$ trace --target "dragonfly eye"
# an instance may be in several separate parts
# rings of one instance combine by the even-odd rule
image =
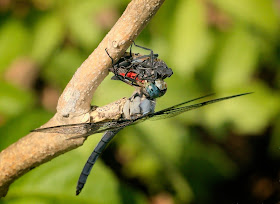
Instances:
[[[166,93],[167,87],[166,83],[162,80],[156,80],[154,83],[150,82],[147,83],[145,87],[146,95],[148,97],[153,99],[156,98],[163,96]]]
[[[166,82],[162,81],[164,80],[158,79],[156,81],[155,79],[155,84],[157,88],[158,86],[158,89],[162,91],[167,89],[167,85]]]

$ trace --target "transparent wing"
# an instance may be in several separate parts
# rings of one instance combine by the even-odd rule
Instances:
[[[135,122],[134,120],[132,121],[121,120],[117,122],[110,122],[88,123],[72,124],[56,126],[44,128],[41,128],[30,131],[33,132],[45,132],[52,133],[71,134],[82,134],[91,133],[91,134],[103,132],[108,130],[112,130],[120,128],[130,124],[131,123]],[[188,103],[213,95],[214,94],[209,94],[204,96],[187,101],[170,107],[162,110],[159,112],[166,112],[173,109]]]
[[[156,120],[174,117],[185,112],[199,108],[210,104],[222,101],[241,96],[251,94],[252,92],[248,93],[244,93],[236,95],[229,96],[211,100],[196,104],[187,106],[179,107],[185,104],[214,94],[211,94],[191,100],[175,105],[157,112],[145,115],[132,120],[117,121],[113,128],[114,130],[126,127],[127,126],[134,125],[143,122],[147,120]],[[102,128],[94,132],[92,132],[92,134],[102,132],[109,130],[112,130],[112,126],[108,128]],[[79,136],[77,137],[81,137],[83,136]]]
[[[104,122],[103,122],[101,126],[97,129],[92,129],[88,132],[90,136],[92,134],[100,133],[108,131],[113,131],[121,129],[129,125],[135,121],[131,120],[118,120],[120,121]],[[92,126],[95,126],[96,123],[88,123]]]
[[[155,113],[142,116],[136,119],[135,120],[133,123],[137,123],[142,122],[148,119],[156,120],[168,118],[173,117],[188,111],[195,109],[214,103],[229,99],[246,95],[253,93],[254,92],[249,92],[251,93],[244,93],[236,95],[229,96],[211,100],[196,104],[187,106],[179,107],[185,104],[198,99],[206,97],[206,96],[195,99],[181,103],[166,109],[156,112]]]
[[[176,116],[185,112],[205,106],[214,103],[245,95],[251,94],[252,92],[248,93],[244,93],[236,95],[229,96],[211,100],[196,104],[193,105],[183,106],[184,104],[206,97],[214,94],[208,95],[184,102],[162,110],[157,112],[141,116],[135,119],[129,120],[123,120],[108,122],[86,123],[74,124],[64,125],[51,127],[43,128],[32,130],[32,132],[44,132],[51,133],[74,134],[82,134],[70,138],[70,139],[74,138],[78,138],[88,136],[92,134],[121,129],[127,126],[137,124],[145,121],[149,119],[155,120],[168,118]]]
[[[179,104],[177,104],[168,108],[161,110],[161,112],[170,110],[178,107],[191,102],[204,98],[214,95],[214,93],[210,94],[200,97],[187,101],[183,102]]]
[[[77,124],[70,124],[57,126],[42,128],[40,128],[36,129],[30,131],[32,132],[40,132],[53,133],[70,134],[84,134],[90,131],[91,127],[91,124],[89,123],[81,123]],[[98,124],[96,124],[96,128],[98,128]]]
[[[57,126],[42,128],[31,130],[31,132],[41,132],[50,133],[71,134],[79,134],[78,136],[70,137],[73,138],[84,137],[92,134],[99,133],[111,130],[111,131],[120,129],[128,125],[134,121],[128,120],[122,120],[118,121],[106,122],[88,123],[70,124]]]

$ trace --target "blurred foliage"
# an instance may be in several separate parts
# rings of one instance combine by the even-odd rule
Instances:
[[[279,179],[280,175],[280,91],[280,18],[280,0],[245,0],[241,1],[229,0],[176,0],[165,2],[156,15],[136,40],[137,44],[151,48],[173,69],[175,75],[166,80],[169,86],[167,94],[158,100],[158,110],[189,99],[214,92],[221,96],[253,91],[255,94],[213,105],[166,120],[141,124],[121,131],[116,139],[111,143],[95,166],[84,189],[79,197],[74,196],[77,179],[87,158],[101,135],[90,137],[84,146],[59,157],[33,170],[12,184],[6,198],[1,203],[172,203],[277,203],[280,199]],[[0,150],[2,150],[51,118],[55,111],[55,107],[58,97],[79,66],[95,48],[121,15],[129,1],[102,0],[62,1],[46,0],[18,1],[0,0],[0,133],[1,137]],[[110,80],[110,75],[103,82],[94,96],[93,103],[100,106],[131,94],[134,89],[124,84]],[[134,52],[144,52],[134,47]]]

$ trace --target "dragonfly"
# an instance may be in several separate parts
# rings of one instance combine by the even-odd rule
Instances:
[[[101,140],[97,145],[87,161],[80,176],[76,189],[76,195],[79,195],[85,184],[89,174],[98,157],[107,145],[120,130],[128,126],[134,125],[148,120],[155,120],[169,118],[179,115],[188,111],[203,107],[207,105],[227,100],[234,98],[244,96],[254,92],[249,92],[247,93],[243,93],[210,100],[190,105],[188,104],[197,100],[211,96],[211,94],[190,100],[172,106],[156,112],[153,111],[155,107],[148,107],[153,104],[142,106],[146,108],[147,113],[141,113],[140,116],[133,117],[129,119],[121,119],[113,121],[106,122],[86,123],[70,124],[50,127],[43,128],[39,128],[31,131],[34,132],[57,133],[66,134],[77,134],[68,138],[70,139],[74,139],[83,137],[87,137],[93,134],[105,132]],[[146,99],[142,101],[153,102],[153,100]],[[147,109],[150,108],[150,110]]]
[[[162,60],[157,59],[158,55],[153,53],[152,49],[145,48],[137,45],[133,42],[134,46],[151,51],[150,55],[141,55],[132,53],[132,47],[131,45],[129,54],[122,56],[120,60],[115,64],[113,58],[111,57],[106,48],[105,50],[112,61],[112,69],[108,69],[115,74],[115,79],[119,80],[136,88],[136,91],[125,104],[123,110],[123,114],[124,118],[129,119],[136,118],[136,116],[141,116],[146,115],[149,113],[153,113],[155,108],[155,99],[164,95],[167,90],[167,85],[164,81],[165,77],[170,77],[173,73]],[[85,184],[92,168],[101,153],[118,132],[123,128],[130,124],[131,120],[123,120],[122,122],[118,121],[114,121],[105,123],[100,122],[93,125],[91,123],[85,124],[74,124],[70,125],[37,129],[33,131],[41,132],[52,132],[66,134],[80,134],[75,137],[86,137],[98,131],[105,132],[100,141],[94,149],[87,161],[80,175],[76,189],[76,195],[79,195]]]

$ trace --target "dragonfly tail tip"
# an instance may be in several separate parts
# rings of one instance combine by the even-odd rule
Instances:
[[[82,189],[77,189],[76,192],[76,196],[78,196],[80,194],[81,190]]]

